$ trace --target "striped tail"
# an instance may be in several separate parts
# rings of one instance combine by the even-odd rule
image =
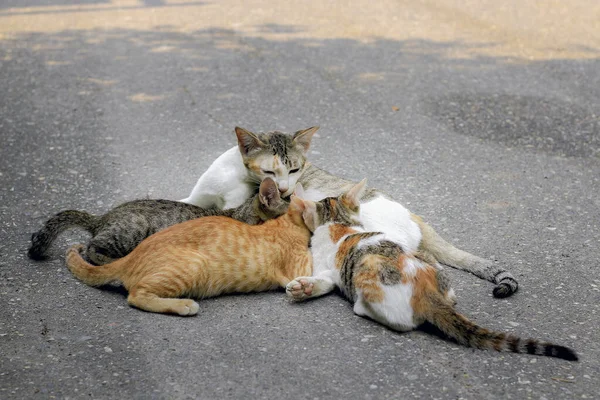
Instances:
[[[457,248],[443,239],[434,229],[423,221],[419,216],[412,214],[412,218],[419,226],[422,233],[422,239],[420,247],[426,252],[432,255],[436,260],[442,264],[471,273],[483,279],[496,284],[493,290],[494,297],[501,298],[510,296],[518,290],[518,283],[512,274],[504,269],[494,264],[492,261],[481,258]]]
[[[96,228],[99,218],[98,217],[85,212],[74,210],[68,210],[58,213],[47,221],[42,229],[32,235],[31,241],[31,245],[28,251],[28,255],[31,259],[38,260],[45,259],[47,250],[59,234],[68,229],[76,226],[81,227],[92,233]]]
[[[454,310],[439,294],[429,294],[430,303],[425,318],[443,332],[463,345],[480,349],[492,349],[498,351],[502,351],[560,358],[571,361],[577,361],[578,357],[574,350],[567,347],[532,339],[524,339],[504,333],[491,331],[479,326]]]
[[[66,262],[69,269],[75,277],[90,286],[100,286],[119,280],[122,272],[127,261],[127,257],[119,259],[111,263],[100,266],[95,266],[85,261],[81,255],[81,251],[85,250],[85,246],[80,244],[71,246],[66,253]]]

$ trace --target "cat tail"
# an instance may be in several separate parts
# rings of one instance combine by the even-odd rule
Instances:
[[[121,258],[113,262],[99,266],[96,266],[85,261],[80,253],[85,250],[85,246],[81,244],[71,246],[67,251],[66,256],[67,266],[74,276],[88,285],[93,286],[101,286],[121,279],[120,278],[128,257]]]
[[[522,353],[559,358],[571,361],[577,361],[578,357],[574,350],[567,347],[534,339],[523,339],[506,333],[491,331],[481,327],[456,311],[440,293],[428,293],[422,308],[426,310],[423,314],[426,320],[431,323],[447,335],[463,345],[480,349],[488,349],[507,352]]]
[[[74,227],[81,227],[93,234],[98,224],[100,217],[85,212],[74,210],[67,210],[59,213],[54,216],[47,221],[42,229],[32,235],[31,240],[31,245],[28,251],[28,255],[31,259],[38,260],[45,259],[47,250],[59,234],[68,229]]]
[[[518,290],[518,282],[510,272],[494,264],[492,261],[481,258],[457,248],[445,240],[430,226],[423,221],[419,216],[412,214],[412,219],[418,224],[422,234],[422,240],[420,246],[424,251],[432,255],[439,263],[474,274],[482,279],[489,281],[497,285],[493,289],[493,297],[502,298],[510,296]]]

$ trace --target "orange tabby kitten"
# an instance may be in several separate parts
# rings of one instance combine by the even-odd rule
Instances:
[[[128,304],[147,311],[183,315],[195,315],[199,309],[198,303],[188,298],[182,299],[177,297],[204,298],[225,293],[263,291],[285,286],[296,276],[312,275],[312,259],[308,246],[311,234],[303,220],[302,214],[305,209],[305,201],[293,195],[287,213],[277,218],[256,226],[249,225],[230,218],[218,216],[201,218],[174,225],[143,240],[130,254],[114,262],[98,267],[86,262],[79,253],[84,249],[84,245],[75,245],[68,250],[66,258],[68,267],[77,278],[90,286],[98,286],[119,280],[128,291]]]

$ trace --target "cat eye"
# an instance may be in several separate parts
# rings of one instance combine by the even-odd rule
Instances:
[[[299,170],[301,169],[298,168],[290,170],[290,172],[291,174],[299,172]]]
[[[267,175],[274,175],[276,174],[272,171],[266,170],[262,170],[263,173]]]

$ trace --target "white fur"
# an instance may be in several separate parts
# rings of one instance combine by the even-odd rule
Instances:
[[[365,247],[377,245],[382,241],[386,239],[384,234],[379,234],[381,235],[377,235],[364,239],[362,239],[357,245],[357,249],[361,249]]]
[[[386,234],[386,239],[391,241],[400,245],[405,252],[410,253],[416,251],[421,240],[422,236],[419,226],[411,219],[410,212],[403,206],[399,203],[388,199],[382,196],[379,196],[374,199],[360,204],[360,220],[366,232],[382,232]]]
[[[330,233],[329,228],[331,223],[322,225],[317,228],[314,233],[311,240],[311,251],[313,258],[313,275],[315,276],[330,270],[335,270],[335,256],[339,247],[339,243],[334,243],[330,238]]]
[[[181,201],[187,203],[206,208],[215,206],[222,209],[233,208],[240,206],[246,200],[256,192],[256,187],[247,182],[248,172],[243,162],[238,146],[234,146],[217,158],[202,175],[197,182],[190,195]]]
[[[416,325],[413,320],[413,310],[410,303],[413,292],[412,284],[406,284],[401,283],[391,286],[381,286],[385,294],[384,299],[381,303],[369,303],[365,301],[359,290],[356,302],[354,306],[354,311],[357,315],[366,316],[374,320],[399,331],[408,331],[414,329]]]

